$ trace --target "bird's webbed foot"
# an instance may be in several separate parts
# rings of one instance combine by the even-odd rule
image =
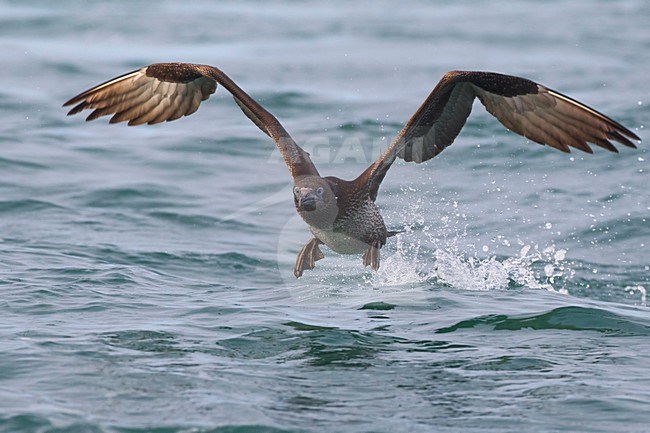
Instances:
[[[319,246],[322,242],[316,238],[313,238],[302,248],[298,254],[294,268],[294,274],[296,278],[300,277],[305,269],[310,270],[315,267],[315,262],[324,258],[324,255],[320,249]]]
[[[371,266],[374,271],[378,271],[380,264],[380,251],[381,245],[380,241],[373,241],[369,246],[363,256],[363,262],[364,266]]]

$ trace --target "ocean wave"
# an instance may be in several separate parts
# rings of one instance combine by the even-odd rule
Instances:
[[[603,309],[574,306],[567,306],[553,309],[547,312],[528,315],[515,316],[511,315],[487,315],[461,321],[453,325],[439,329],[435,332],[440,334],[481,327],[487,327],[496,331],[515,331],[524,329],[539,330],[593,331],[613,336],[650,336],[650,325],[638,321]]]
[[[0,201],[0,214],[5,213],[10,214],[14,213],[37,212],[48,210],[65,210],[65,207],[46,200],[30,199],[20,199],[18,200],[8,200]]]

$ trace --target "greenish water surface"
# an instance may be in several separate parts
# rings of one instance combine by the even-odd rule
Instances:
[[[650,204],[648,158],[650,4],[646,1],[346,2],[0,1],[0,116],[0,432],[222,433],[277,432],[646,432],[650,430],[650,318],[645,291],[650,287]],[[310,235],[294,212],[288,173],[270,140],[245,118],[224,91],[219,91],[192,117],[152,127],[129,127],[66,117],[60,104],[83,89],[125,72],[157,61],[188,61],[219,66],[274,114],[314,158],[322,174],[355,178],[390,141],[445,72],[454,69],[490,70],[525,76],[594,106],[629,127],[644,140],[635,151],[562,154],[509,133],[478,105],[455,145],[422,166],[399,163],[387,175],[378,202],[390,228],[405,231],[388,242],[378,274],[363,268],[360,256],[340,256],[325,249],[326,258],[298,281],[291,275],[295,255]]]

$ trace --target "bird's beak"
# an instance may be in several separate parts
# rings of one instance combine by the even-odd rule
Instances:
[[[316,199],[312,194],[308,194],[306,195],[301,197],[299,201],[299,207],[303,210],[308,211],[312,211],[316,209]]]

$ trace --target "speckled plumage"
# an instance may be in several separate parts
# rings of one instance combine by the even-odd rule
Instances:
[[[386,243],[387,234],[387,230],[383,219],[376,204],[367,196],[365,200],[361,200],[351,203],[344,215],[336,219],[331,229],[323,229],[315,227],[310,227],[312,233],[331,249],[336,252],[343,254],[356,254],[364,252],[373,241],[379,241],[382,246]]]
[[[305,269],[313,269],[316,262],[324,257],[319,245],[324,244],[336,252],[347,254],[363,253],[363,265],[379,269],[379,250],[393,232],[388,232],[375,202],[380,184],[396,158],[419,163],[431,159],[453,143],[469,116],[474,101],[477,97],[488,111],[509,129],[535,142],[567,152],[574,148],[591,153],[590,143],[613,152],[618,152],[612,141],[634,148],[639,137],[616,121],[575,100],[527,79],[490,72],[454,71],[446,73],[381,156],[353,181],[321,176],[308,155],[291,137],[278,120],[253,99],[219,69],[212,66],[183,63],[158,63],[120,76],[90,89],[67,101],[64,105],[76,104],[68,114],[74,114],[86,109],[93,109],[87,121],[106,115],[112,115],[110,123],[128,121],[129,125],[150,124],[174,120],[193,113],[220,85],[230,92],[236,103],[250,120],[274,141],[291,173],[294,183],[294,201],[297,211],[309,226],[314,237],[299,252],[294,269],[295,276],[300,277]]]

